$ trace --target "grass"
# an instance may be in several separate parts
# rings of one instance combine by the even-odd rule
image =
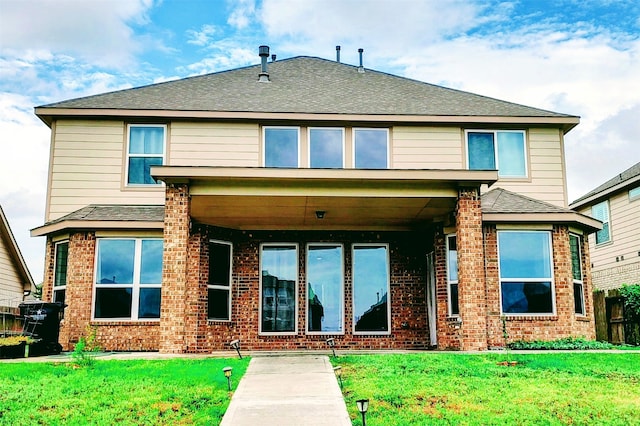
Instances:
[[[564,353],[511,355],[511,360],[519,362],[516,366],[497,365],[506,358],[504,354],[486,354],[480,355],[441,353],[398,355],[343,356],[334,360],[334,364],[342,366],[345,400],[354,425],[361,425],[361,416],[357,411],[355,401],[362,398],[370,398],[367,425],[421,425],[439,424],[484,425],[584,425],[589,424],[622,425],[640,425],[640,354],[627,352],[622,354],[600,353]]]
[[[248,364],[248,359],[173,359],[169,360],[132,360],[126,361],[98,360],[90,367],[78,367],[72,363],[5,363],[0,366],[0,425],[114,425],[212,425],[219,424],[231,398],[226,379],[221,371],[224,366],[233,366],[232,389],[236,387]]]

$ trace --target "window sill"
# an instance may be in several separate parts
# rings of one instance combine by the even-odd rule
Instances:
[[[230,319],[224,320],[226,319],[212,319],[208,318],[207,320],[207,324],[209,325],[220,324],[224,324],[228,325],[233,323],[232,322]]]
[[[558,316],[553,314],[545,315],[541,314],[535,315],[504,315],[503,313],[503,318],[507,321],[524,321],[522,322],[531,321],[558,321]]]
[[[160,320],[107,320],[93,319],[89,322],[91,326],[153,326],[160,326]]]
[[[584,316],[585,315],[576,314],[576,321],[585,322],[589,322],[591,321],[590,317]]]

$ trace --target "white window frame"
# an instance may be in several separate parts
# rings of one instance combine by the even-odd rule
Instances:
[[[344,254],[344,245],[340,243],[307,243],[306,247],[305,280],[306,289],[305,306],[306,335],[345,335],[345,305]],[[341,283],[340,287],[341,295],[340,299],[342,332],[328,331],[309,331],[309,301],[308,292],[309,284],[308,279],[310,247],[340,247],[342,254],[340,261],[340,269]]]
[[[450,238],[456,239],[456,248],[457,246],[457,238],[456,234],[448,234],[446,237],[446,263],[447,285],[447,293],[448,315],[450,317],[460,317],[458,305],[458,314],[453,313],[452,305],[451,290],[451,285],[458,285],[458,298],[459,296],[459,280],[450,280],[450,264],[449,260],[450,248]]]
[[[378,169],[381,170],[387,170],[391,168],[391,158],[389,134],[389,128],[383,128],[371,127],[367,128],[363,127],[353,127],[352,130],[352,168],[357,169],[356,162],[356,135],[359,130],[365,131],[369,130],[384,131],[386,134],[386,169]]]
[[[299,126],[262,126],[262,138],[261,145],[262,157],[261,159],[263,167],[274,167],[272,166],[266,166],[266,133],[267,129],[295,129],[297,132],[297,164],[295,168],[301,168],[301,142],[300,137],[301,131]],[[287,168],[285,167],[275,167],[278,168]]]
[[[606,223],[608,226],[608,238],[606,241],[602,241],[598,242],[597,238],[598,230],[594,235],[594,239],[596,246],[607,244],[612,242],[612,229],[610,215],[610,209],[609,200],[605,200],[601,202],[596,204],[591,207],[591,216],[596,219],[602,222],[604,227]],[[602,219],[594,215],[594,208],[603,205],[607,208],[604,210],[606,213],[606,218]]]
[[[496,237],[497,244],[498,264],[499,286],[500,308],[501,315],[512,317],[542,317],[546,316],[551,317],[556,315],[556,299],[554,273],[553,244],[553,236],[550,231],[534,230],[498,230]],[[500,266],[500,242],[499,233],[512,233],[514,232],[521,233],[544,233],[548,234],[549,253],[550,271],[551,277],[523,278],[502,278],[502,272]],[[552,307],[552,313],[512,313],[504,312],[502,301],[502,287],[503,281],[508,283],[514,281],[527,283],[550,282],[550,288]]]
[[[309,168],[312,168],[311,161],[312,154],[311,153],[311,130],[340,130],[342,137],[342,165],[338,168],[345,168],[346,160],[345,135],[345,128],[341,127],[309,127],[307,130],[307,140],[308,150],[307,148],[308,153],[307,157]]]
[[[470,170],[469,165],[470,167],[469,133],[482,133],[493,134],[494,156],[494,160],[499,179],[528,179],[529,175],[528,154],[527,132],[524,130],[498,130],[476,129],[465,129],[465,140],[466,168]],[[500,175],[500,165],[498,151],[498,133],[520,133],[523,135],[524,175]]]
[[[221,290],[228,291],[228,318],[213,318],[208,316],[208,304],[207,307],[207,321],[223,322],[227,322],[231,321],[232,313],[232,288],[233,256],[233,244],[230,242],[221,240],[211,239],[208,244],[213,244],[224,245],[229,246],[229,281],[227,286],[211,284],[207,280],[207,289],[216,290]],[[211,254],[209,251],[209,265],[211,262]],[[208,294],[207,295],[207,303],[210,302]]]
[[[155,240],[163,241],[163,238],[143,237],[128,238],[126,237],[107,237],[96,239],[96,247],[94,259],[93,288],[91,316],[92,321],[111,322],[116,321],[139,322],[159,322],[161,318],[138,318],[140,290],[142,288],[162,288],[162,283],[144,284],[140,283],[142,244],[142,240]],[[134,252],[134,260],[133,283],[127,284],[101,284],[97,283],[99,245],[102,240],[108,240],[135,241]],[[95,311],[97,292],[97,288],[132,288],[131,305],[131,317],[99,318],[95,318]]]
[[[259,314],[258,321],[259,335],[264,336],[290,336],[297,335],[298,331],[298,318],[299,306],[298,302],[299,296],[299,247],[297,243],[290,243],[278,242],[276,243],[261,243],[259,247]],[[288,332],[266,332],[262,330],[263,300],[263,281],[262,277],[263,265],[263,249],[266,247],[295,247],[295,256],[296,262],[295,266],[296,270],[296,278],[294,287],[295,291],[294,331]]]
[[[66,291],[68,280],[68,271],[69,249],[69,240],[64,240],[55,243],[54,250],[54,264],[53,283],[52,298],[52,302],[57,302],[56,297],[56,291],[65,291],[65,301],[66,299]],[[65,283],[62,285],[57,285],[57,272],[58,252],[58,248],[63,244],[67,244],[67,265],[65,273],[66,279]]]
[[[579,234],[570,233],[570,242],[572,238],[576,238],[578,243],[577,244],[579,264],[580,274],[580,279],[578,280],[573,277],[573,261],[572,264],[572,277],[574,292],[574,298],[575,296],[575,286],[578,285],[580,286],[580,296],[582,307],[582,312],[577,312],[574,305],[574,311],[576,315],[581,316],[586,316],[586,310],[584,292],[584,275],[582,265],[582,236],[578,235]]]
[[[125,186],[130,188],[153,187],[163,186],[164,182],[161,181],[154,184],[134,183],[129,183],[129,161],[131,157],[136,158],[150,158],[148,157],[157,158],[162,158],[162,165],[164,165],[166,161],[167,139],[167,124],[139,124],[131,123],[127,125],[127,134],[126,136],[127,140],[125,156],[125,173],[124,182]],[[137,127],[159,127],[163,128],[163,149],[162,155],[156,154],[130,154],[130,142],[131,128],[135,128]]]
[[[352,300],[352,312],[351,316],[352,326],[352,331],[353,335],[392,335],[391,310],[391,281],[390,277],[391,271],[390,266],[390,252],[388,243],[353,243],[351,249],[351,258]],[[386,278],[387,284],[387,321],[388,331],[356,331],[356,323],[355,314],[356,310],[355,301],[355,276],[354,272],[355,268],[355,252],[358,247],[386,247],[386,264],[387,274]]]
[[[629,198],[629,201],[633,201],[640,200],[640,186],[639,186],[629,190],[628,194]]]

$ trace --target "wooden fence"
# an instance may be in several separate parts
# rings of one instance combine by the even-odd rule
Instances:
[[[606,293],[602,291],[598,291],[593,293],[595,322],[596,328],[596,339],[600,341],[607,341],[614,344],[621,344],[640,345],[640,324],[632,322],[625,318],[623,298],[620,294],[619,290],[613,289]]]

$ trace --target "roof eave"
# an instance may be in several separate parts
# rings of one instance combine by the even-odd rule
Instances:
[[[164,222],[160,221],[107,221],[85,220],[64,220],[62,221],[44,225],[31,230],[31,237],[37,237],[64,232],[72,229],[77,230],[87,229],[88,230],[94,230],[98,229],[105,230],[111,229],[126,230],[162,230],[164,226]]]
[[[484,222],[499,223],[549,223],[554,224],[558,223],[574,225],[582,229],[588,234],[598,231],[602,229],[602,222],[582,214],[575,212],[536,213],[517,213],[483,213],[482,217]]]
[[[632,186],[637,183],[640,183],[640,175],[638,175],[619,183],[613,186],[602,191],[596,193],[586,198],[575,201],[569,205],[569,208],[574,209],[580,209],[580,208],[595,204],[600,201],[606,198],[613,194],[624,190]]]

